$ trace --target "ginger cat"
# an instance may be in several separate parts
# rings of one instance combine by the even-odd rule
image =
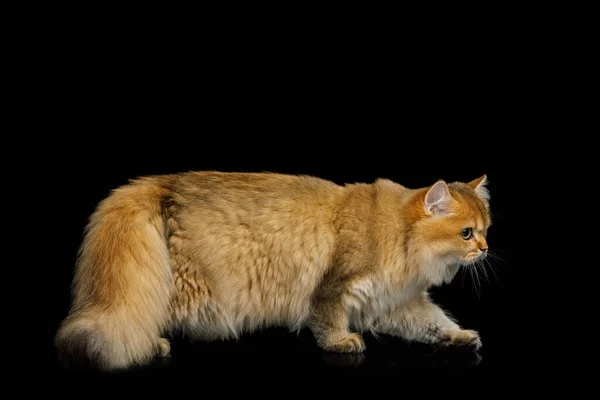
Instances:
[[[148,363],[154,356],[166,356],[170,353],[169,332],[178,331],[200,340],[227,339],[266,326],[286,326],[292,329],[310,328],[320,348],[334,352],[362,352],[366,348],[360,333],[365,331],[382,332],[409,340],[434,344],[482,346],[477,332],[463,329],[428,299],[427,288],[451,281],[460,266],[467,266],[487,256],[486,234],[491,222],[485,175],[468,183],[438,181],[422,189],[410,189],[386,179],[342,186],[315,177],[265,173],[189,172],[178,174],[138,178],[112,192],[98,206],[89,221],[80,250],[72,288],[73,302],[71,311],[58,330],[55,340],[60,356],[90,360],[99,368],[110,370]]]

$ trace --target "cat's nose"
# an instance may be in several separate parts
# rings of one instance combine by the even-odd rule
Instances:
[[[488,249],[488,247],[483,247],[479,249],[481,250],[480,251],[484,253],[486,253]]]

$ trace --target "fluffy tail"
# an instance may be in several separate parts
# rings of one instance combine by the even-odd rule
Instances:
[[[73,305],[70,313],[62,323],[55,337],[55,342],[60,358],[78,361],[89,361],[98,368],[111,370],[146,363],[158,352],[160,335],[169,322],[169,304],[173,286],[166,240],[166,226],[162,206],[169,193],[148,180],[140,180],[116,190],[98,205],[88,224],[80,251],[73,284]]]

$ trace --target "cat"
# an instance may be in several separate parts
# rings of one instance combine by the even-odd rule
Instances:
[[[180,332],[196,340],[228,339],[269,326],[287,327],[292,330],[310,329],[318,345],[327,352],[356,353],[366,351],[362,333],[370,331],[435,345],[457,345],[479,350],[482,341],[476,331],[461,328],[456,321],[430,300],[428,288],[450,282],[460,267],[473,264],[487,255],[486,235],[491,222],[486,175],[467,183],[438,181],[421,189],[410,189],[388,179],[341,185],[317,177],[266,172],[246,173],[207,171],[193,171],[176,174],[138,177],[117,188],[99,203],[87,223],[79,252],[72,287],[72,306],[55,335],[55,344],[60,358],[86,360],[102,370],[126,369],[170,354],[169,333]]]

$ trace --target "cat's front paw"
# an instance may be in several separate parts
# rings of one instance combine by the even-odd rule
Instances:
[[[358,334],[354,333],[349,334],[329,341],[324,347],[325,350],[333,352],[342,353],[359,353],[363,352],[366,348],[363,338]]]
[[[472,330],[460,330],[450,330],[443,333],[440,338],[439,344],[443,346],[453,346],[468,347],[474,350],[478,350],[482,347],[482,343],[479,335],[476,331]]]

